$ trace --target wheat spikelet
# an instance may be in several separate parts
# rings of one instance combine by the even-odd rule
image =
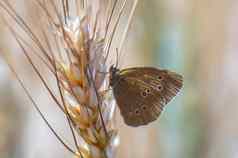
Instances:
[[[75,149],[66,144],[52,127],[40,110],[14,69],[10,62],[9,66],[21,84],[36,109],[57,138],[68,150],[74,154],[76,158],[113,158],[119,141],[118,131],[115,127],[115,121],[113,118],[115,111],[115,101],[111,95],[109,88],[108,72],[109,66],[107,62],[113,38],[121,16],[128,1],[124,0],[120,4],[117,0],[113,1],[109,0],[63,0],[58,5],[59,1],[49,0],[37,0],[33,3],[42,10],[44,17],[43,24],[39,28],[41,36],[38,36],[8,2],[0,0],[1,12],[7,13],[8,18],[12,18],[29,38],[31,42],[27,42],[8,22],[6,17],[2,16],[2,20],[8,27],[10,31],[16,40],[26,58],[42,82],[46,89],[66,118],[74,139]],[[41,62],[51,73],[58,88],[59,95],[54,94],[36,65],[32,56],[37,56]],[[137,0],[135,0],[128,24],[119,47],[120,52],[137,2]],[[114,24],[111,23],[116,6],[120,7]]]
[[[59,61],[57,67],[57,71],[60,75],[59,79],[63,84],[64,89],[63,90],[64,96],[68,99],[65,99],[68,111],[74,126],[79,135],[83,138],[84,142],[80,149],[83,156],[86,157],[107,157],[108,153],[107,152],[112,150],[112,145],[118,139],[117,132],[113,127],[112,118],[115,108],[115,102],[111,99],[104,95],[108,94],[103,92],[108,89],[108,83],[107,74],[103,73],[107,71],[107,66],[105,63],[105,39],[102,35],[101,28],[100,29],[96,26],[99,19],[95,19],[95,22],[91,22],[92,18],[88,11],[79,18],[69,21],[67,26],[64,26],[63,30],[65,33],[66,44],[75,54],[70,57],[69,61],[66,65],[64,61]],[[95,24],[90,26],[91,23]],[[114,145],[113,148],[117,148]]]

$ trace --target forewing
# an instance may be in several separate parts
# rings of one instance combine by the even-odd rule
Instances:
[[[135,68],[125,69],[121,72],[121,76],[124,78],[135,78],[141,82],[145,83],[148,86],[156,91],[156,96],[160,96],[161,99],[159,100],[164,100],[165,104],[169,102],[179,91],[182,88],[183,80],[182,76],[174,72],[172,72],[168,70],[164,70],[158,69],[151,67],[143,67],[139,68]]]
[[[147,124],[157,119],[163,109],[164,105],[168,103],[178,92],[182,86],[182,76],[172,72],[165,70],[161,70],[153,68],[148,67],[146,68],[136,68],[126,69],[121,72],[120,78],[113,88],[115,98],[116,98],[119,107],[122,115],[124,119],[125,123],[131,126],[138,126]]]

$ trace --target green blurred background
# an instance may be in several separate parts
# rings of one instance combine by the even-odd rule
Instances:
[[[123,49],[125,56],[120,62],[122,68],[133,66],[154,66],[169,69],[184,75],[184,86],[181,92],[166,108],[159,119],[146,127],[132,128],[125,125],[117,112],[121,139],[117,158],[238,158],[238,33],[238,1],[188,0],[139,0],[139,2],[127,40]],[[39,116],[32,107],[3,60],[0,58],[0,98],[1,102],[0,109],[0,158],[30,158],[55,157],[59,158],[72,157],[52,135]],[[62,124],[63,119],[51,104],[42,87],[37,84],[36,77],[31,76],[32,70],[28,70],[29,65],[21,59],[22,54],[17,52],[17,47],[12,44],[13,39],[6,33],[6,29],[0,26],[1,38],[1,52],[15,52],[16,63],[19,72],[39,104],[51,122],[56,126],[59,133],[67,137],[67,131]],[[33,9],[32,6],[19,0],[13,2],[15,7],[32,22],[32,26],[38,26],[34,22],[37,18],[37,9]]]

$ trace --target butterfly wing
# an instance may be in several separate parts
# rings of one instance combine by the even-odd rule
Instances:
[[[131,126],[136,126],[145,125],[157,119],[162,111],[164,106],[178,93],[182,86],[182,76],[167,70],[162,70],[149,67],[145,67],[141,68],[131,68],[120,71],[120,76],[117,83],[113,87],[113,92],[122,115],[124,119],[125,123]]]

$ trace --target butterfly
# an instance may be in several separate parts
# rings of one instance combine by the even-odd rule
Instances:
[[[159,69],[151,67],[137,67],[124,69],[120,70],[112,65],[109,70],[110,78],[109,84],[112,88],[115,99],[125,123],[130,126],[136,127],[138,126],[145,125],[151,122],[156,120],[160,115],[163,110],[164,106],[179,92],[182,87],[183,83],[183,77],[177,73],[166,70]]]

